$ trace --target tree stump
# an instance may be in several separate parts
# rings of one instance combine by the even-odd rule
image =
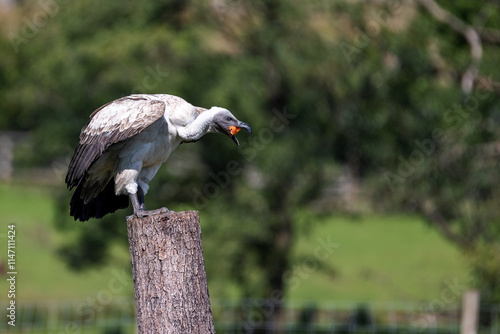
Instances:
[[[184,212],[167,212],[141,218],[131,216],[127,218],[128,235],[135,295],[138,330],[140,334],[147,333],[215,333],[210,304],[201,238],[201,232],[199,216],[197,211],[188,211]]]

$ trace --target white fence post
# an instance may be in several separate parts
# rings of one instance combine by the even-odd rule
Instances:
[[[478,290],[470,290],[465,292],[463,296],[462,304],[462,308],[461,327],[460,334],[477,334],[477,330],[479,310],[480,294]]]

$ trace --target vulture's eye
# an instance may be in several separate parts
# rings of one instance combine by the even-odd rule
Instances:
[[[226,116],[226,121],[232,121],[232,118],[228,116],[227,118]]]

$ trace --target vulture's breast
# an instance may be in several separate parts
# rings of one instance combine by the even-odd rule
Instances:
[[[172,137],[169,133],[167,123],[163,117],[154,123],[137,135],[128,140],[123,147],[119,155],[121,160],[130,162],[132,164],[141,160],[143,167],[153,166],[165,162],[177,145],[172,141]]]

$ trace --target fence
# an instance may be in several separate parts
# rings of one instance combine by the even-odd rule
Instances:
[[[411,303],[338,303],[293,302],[285,301],[278,308],[269,301],[255,299],[238,301],[214,299],[211,304],[217,333],[288,333],[292,334],[303,333],[315,334],[324,333],[348,334],[352,333],[373,334],[459,334],[461,310],[458,305],[446,305],[433,302]],[[136,334],[135,315],[135,303],[133,299],[116,298],[107,304],[97,304],[88,300],[17,303],[15,327],[8,325],[9,318],[5,317],[7,304],[0,305],[3,315],[0,325],[0,333],[82,334]],[[500,305],[481,305],[479,334],[499,334]]]

